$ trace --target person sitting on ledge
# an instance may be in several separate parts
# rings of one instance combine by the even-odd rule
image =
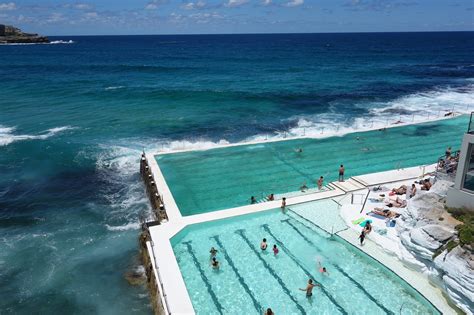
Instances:
[[[257,201],[255,197],[253,196],[252,195],[250,200],[251,204],[253,204],[257,203]]]
[[[367,214],[373,213],[377,215],[383,216],[389,218],[396,218],[400,216],[400,214],[395,212],[388,209],[378,208],[373,208],[375,209]]]
[[[267,196],[267,200],[269,201],[273,201],[274,199],[274,195],[272,192],[271,194]]]
[[[432,186],[432,184],[431,184],[429,179],[428,178],[426,179],[422,182],[420,182],[421,186],[421,190],[429,191]]]
[[[306,182],[304,182],[302,186],[300,188],[301,192],[306,192],[308,189],[308,185],[307,187]]]

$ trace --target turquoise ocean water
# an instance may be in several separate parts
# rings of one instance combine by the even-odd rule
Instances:
[[[473,33],[395,33],[391,34],[319,34],[267,35],[65,37],[53,39],[72,40],[70,44],[0,46],[1,97],[0,102],[0,313],[56,313],[145,314],[151,312],[145,289],[130,286],[122,275],[135,264],[140,217],[149,217],[149,209],[138,174],[138,157],[142,149],[206,148],[215,144],[279,136],[285,133],[296,135],[320,133],[320,129],[350,131],[369,125],[385,125],[388,120],[409,119],[413,114],[428,118],[453,110],[465,113],[473,103],[474,47]]]

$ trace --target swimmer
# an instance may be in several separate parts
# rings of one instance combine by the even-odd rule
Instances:
[[[308,186],[306,185],[306,181],[305,183],[304,181],[302,186],[300,186],[300,191],[303,192],[307,191],[308,190]]]
[[[294,151],[297,153],[302,153],[303,151],[303,149],[301,148],[299,148]]]
[[[265,251],[267,248],[267,242],[266,238],[263,238],[263,239],[260,245],[261,250]]]
[[[211,259],[216,256],[216,255],[218,251],[218,250],[213,247],[211,247],[210,251],[210,255]]]
[[[314,284],[312,279],[309,279],[306,288],[301,288],[298,290],[305,291],[306,291],[306,297],[311,297],[312,295],[312,291],[315,286],[320,286],[318,283]]]
[[[327,267],[324,267],[322,266],[320,261],[318,261],[319,271],[320,273],[324,275],[329,276],[329,274],[326,268]]]
[[[279,248],[278,250],[277,245],[274,245],[273,248],[273,252],[275,256],[279,253]]]
[[[220,265],[216,258],[214,257],[213,256],[211,263],[212,268],[216,270],[218,270],[220,266]]]
[[[253,204],[257,203],[257,201],[255,197],[253,196],[252,195],[250,200],[252,205]]]

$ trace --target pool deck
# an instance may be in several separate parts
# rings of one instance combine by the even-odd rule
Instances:
[[[195,314],[194,310],[184,281],[170,241],[171,238],[188,225],[195,224],[280,208],[281,200],[265,202],[189,216],[182,216],[155,158],[155,153],[147,153],[146,157],[158,188],[165,204],[169,221],[149,228],[151,240],[147,245],[149,253],[153,258],[152,266],[155,277],[160,283],[160,297],[164,302],[169,313],[176,314]],[[435,165],[429,165],[369,174],[353,177],[343,182],[333,182],[326,185],[332,189],[287,198],[287,206],[324,199],[338,197],[340,200],[352,194],[367,194],[368,187],[420,178],[424,175],[435,170]],[[341,238],[358,248],[384,265],[398,275],[419,292],[439,310],[444,314],[457,314],[442,294],[440,289],[431,285],[427,277],[404,266],[402,262],[378,248],[376,244],[368,240],[363,247],[357,246],[358,236],[351,228],[337,233]]]

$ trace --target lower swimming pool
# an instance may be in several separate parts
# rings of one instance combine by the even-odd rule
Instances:
[[[292,211],[283,212],[280,209],[189,226],[172,238],[172,245],[196,314],[262,314],[263,310],[270,307],[277,314],[440,314],[422,295],[382,265],[336,236],[331,236],[298,216]],[[305,287],[309,278],[313,279],[322,286],[314,289],[312,297],[308,298],[298,289]],[[217,258],[221,265],[220,270],[216,271],[211,268],[209,251],[212,246],[218,249]],[[259,245],[263,238],[267,239],[269,246],[268,251],[262,251]],[[319,272],[318,260],[327,268],[329,275],[325,276]],[[280,251],[276,257],[270,248],[276,243]]]
[[[282,194],[298,190],[305,181],[309,187],[314,188],[319,177],[324,175],[326,183],[337,179],[337,172],[340,164],[345,164],[347,176],[354,176],[400,168],[436,163],[439,156],[443,155],[447,146],[452,146],[454,150],[459,147],[468,122],[468,116],[462,116],[457,118],[421,124],[389,128],[384,131],[372,131],[349,134],[342,137],[333,137],[322,139],[303,139],[228,147],[206,150],[157,155],[156,159],[181,213],[184,216],[241,206],[248,204],[252,195],[259,199],[271,193]],[[300,147],[304,152],[297,152]]]

